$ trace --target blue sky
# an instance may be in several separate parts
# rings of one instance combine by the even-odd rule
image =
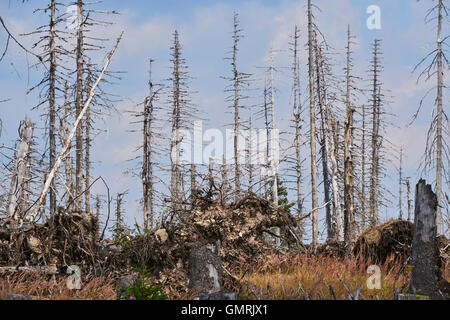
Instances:
[[[227,105],[223,91],[227,83],[219,77],[229,75],[229,62],[224,60],[232,44],[231,38],[233,11],[238,11],[244,37],[240,43],[239,64],[242,71],[254,73],[255,87],[261,89],[264,76],[261,67],[266,66],[270,45],[281,52],[275,56],[277,96],[277,119],[281,128],[288,126],[290,113],[290,84],[289,76],[290,54],[287,47],[295,24],[299,25],[302,44],[306,42],[306,17],[304,13],[306,1],[233,1],[214,0],[204,1],[129,1],[109,0],[95,8],[120,11],[121,15],[114,18],[116,24],[105,29],[97,29],[98,34],[113,39],[124,30],[124,38],[113,60],[111,69],[128,72],[109,90],[125,98],[115,106],[118,110],[98,123],[99,128],[108,132],[98,136],[94,143],[95,176],[102,175],[109,183],[113,193],[129,190],[126,206],[129,222],[142,221],[139,203],[140,191],[139,180],[122,174],[131,165],[127,162],[139,141],[139,136],[129,132],[131,118],[126,112],[142,101],[147,93],[148,59],[155,58],[154,73],[155,81],[162,82],[169,77],[169,50],[174,29],[179,29],[183,52],[193,79],[190,85],[194,92],[192,99],[208,120],[207,127],[220,128],[232,121],[231,115],[225,113]],[[342,75],[345,48],[347,24],[351,25],[355,38],[354,56],[355,74],[367,78],[368,63],[370,59],[370,45],[376,37],[382,40],[383,61],[385,69],[382,80],[390,98],[389,111],[396,115],[390,119],[395,125],[388,128],[385,134],[393,143],[407,147],[405,162],[406,175],[415,180],[419,177],[416,170],[425,146],[425,135],[430,117],[433,101],[429,98],[415,125],[406,127],[418,105],[421,97],[434,83],[416,83],[417,76],[411,73],[414,66],[432,47],[435,36],[434,24],[425,25],[423,19],[431,1],[389,0],[318,0],[314,2],[322,11],[315,10],[317,24],[333,49],[337,75]],[[26,90],[42,76],[42,69],[27,70],[27,56],[12,44],[5,59],[0,65],[0,100],[12,99],[0,105],[0,117],[3,122],[2,143],[9,144],[16,138],[19,122],[28,113],[38,122],[38,114],[31,110],[37,100],[35,94],[26,95]],[[33,10],[48,1],[42,0],[22,4],[17,1],[1,0],[0,13],[14,34],[29,32],[48,20],[43,13],[33,14]],[[381,8],[382,30],[368,30],[366,8],[374,4]],[[393,160],[390,160],[385,182],[393,193],[397,192],[397,178]],[[307,70],[306,51],[302,50],[302,80]],[[398,215],[396,208],[382,212],[382,218]],[[33,42],[31,38],[19,37],[29,49]],[[0,32],[0,51],[6,40],[4,32]],[[255,92],[252,102],[260,101],[259,93]],[[93,192],[104,193],[99,185]],[[448,22],[444,27],[444,35],[448,30]],[[307,90],[303,79],[302,91]],[[306,180],[305,189],[310,185]],[[96,59],[101,62],[101,54]]]

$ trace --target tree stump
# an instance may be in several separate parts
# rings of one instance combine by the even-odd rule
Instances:
[[[218,248],[213,244],[206,245],[194,245],[191,249],[189,260],[189,287],[197,291],[201,295],[209,294],[218,292],[221,290],[222,282],[222,263],[219,255],[218,254]]]
[[[436,290],[435,272],[436,258],[436,249],[437,243],[436,238],[437,228],[436,224],[437,200],[436,194],[432,192],[431,185],[426,185],[426,181],[421,179],[416,187],[415,202],[415,209],[414,232],[411,257],[413,266],[410,285],[410,290],[415,293],[433,298]]]

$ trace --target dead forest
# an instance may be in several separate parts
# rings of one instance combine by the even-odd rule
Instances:
[[[446,109],[447,40],[448,0],[426,0],[430,9],[422,15],[435,32],[427,39],[434,44],[427,56],[419,58],[412,76],[434,84],[430,92],[410,110],[413,121],[421,111],[432,114],[418,172],[428,181],[405,175],[403,167],[405,146],[396,145],[387,134],[387,126],[396,125],[390,104],[393,93],[384,83],[383,39],[374,38],[366,61],[355,61],[354,48],[359,41],[348,24],[339,60],[316,19],[323,12],[311,0],[304,0],[306,29],[293,24],[289,38],[290,66],[277,65],[277,49],[271,49],[260,77],[241,67],[241,44],[246,41],[244,18],[237,11],[229,19],[228,41],[219,60],[229,69],[225,75],[210,75],[222,79],[227,110],[222,112],[228,123],[231,149],[197,161],[186,161],[186,131],[193,130],[206,115],[197,103],[191,78],[196,75],[183,51],[183,33],[173,29],[165,78],[158,78],[153,70],[162,62],[147,54],[147,95],[126,111],[132,120],[127,129],[139,135],[134,154],[128,155],[129,174],[140,189],[139,213],[126,211],[130,190],[112,193],[113,178],[95,175],[95,140],[103,134],[100,123],[115,113],[117,105],[126,100],[114,92],[126,70],[117,70],[113,60],[128,34],[126,29],[105,39],[97,30],[110,27],[121,14],[107,3],[48,0],[38,9],[32,1],[20,1],[23,9],[46,15],[47,23],[25,33],[16,34],[6,13],[0,13],[0,33],[6,41],[0,44],[0,70],[8,68],[7,53],[14,48],[26,54],[30,71],[39,70],[40,81],[31,84],[28,91],[40,97],[30,112],[41,116],[22,115],[15,142],[0,138],[0,299],[169,299],[232,300],[297,299],[301,300],[450,299],[449,124]],[[281,69],[289,80],[290,105],[279,102],[276,75]],[[0,91],[0,106],[14,112],[14,101],[7,98],[8,92]],[[288,126],[279,126],[280,109],[289,108]],[[395,170],[398,191],[385,180]],[[381,282],[370,287],[368,278],[380,272]],[[358,75],[354,64],[365,63],[367,72]],[[387,220],[383,213],[387,207],[397,212]],[[141,216],[140,223],[127,217]],[[0,119],[2,127],[9,119]],[[30,47],[26,38],[35,41]]]

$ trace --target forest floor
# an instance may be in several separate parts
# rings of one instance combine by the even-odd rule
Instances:
[[[241,270],[246,270],[239,274],[234,274],[235,278],[240,279],[238,288],[232,288],[240,291],[240,299],[299,300],[309,299],[313,300],[328,299],[349,299],[350,292],[354,296],[359,285],[360,289],[359,299],[373,300],[377,299],[384,300],[393,300],[396,287],[402,294],[407,292],[411,272],[408,267],[395,262],[392,258],[387,260],[385,264],[379,266],[381,271],[381,289],[369,289],[367,283],[371,274],[367,273],[367,268],[358,264],[355,259],[344,260],[331,257],[314,257],[296,254],[287,255],[273,255],[256,265],[252,265],[251,269],[243,265]],[[56,277],[48,276],[11,274],[0,276],[0,300],[6,300],[8,294],[25,294],[37,300],[70,300],[74,299],[97,300],[116,300],[116,278],[98,278],[82,279],[81,290],[70,290],[66,284],[70,276],[60,276]],[[169,299],[193,299],[195,294],[188,292],[167,292]],[[442,267],[444,279],[450,281],[450,263]]]

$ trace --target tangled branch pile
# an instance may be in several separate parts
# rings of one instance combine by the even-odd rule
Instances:
[[[169,287],[175,292],[184,291],[187,287],[189,266],[188,265],[190,248],[197,244],[217,244],[220,249],[220,254],[225,270],[230,270],[242,263],[249,263],[265,252],[273,250],[272,246],[266,242],[267,233],[274,227],[279,227],[282,244],[286,247],[297,245],[297,241],[294,230],[297,222],[292,217],[281,210],[275,212],[268,201],[255,197],[248,197],[235,204],[223,205],[218,201],[211,201],[199,197],[193,210],[182,212],[178,223],[169,223],[157,232],[138,237],[126,245],[112,259],[112,263],[119,268],[138,264],[141,258],[144,257],[146,265],[154,267],[153,272],[159,273]],[[231,274],[224,273],[225,277]]]
[[[69,214],[65,213],[59,213],[51,218],[43,224],[17,226],[15,222],[11,220],[6,221],[0,228],[0,265],[21,266],[25,265],[40,266],[51,266],[59,269],[65,267],[72,265],[78,265],[83,271],[91,271],[92,267],[99,265],[98,246],[98,219],[90,214],[73,212]]]

